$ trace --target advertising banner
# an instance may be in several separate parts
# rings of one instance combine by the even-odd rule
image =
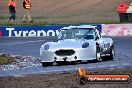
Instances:
[[[104,35],[111,36],[132,36],[132,24],[103,24],[102,27],[102,32]]]
[[[56,36],[57,35],[59,31],[58,30],[64,26],[1,26],[0,28],[1,36],[14,37],[34,37],[38,36],[36,37],[45,36]]]
[[[59,30],[64,27],[71,26],[69,25],[50,25],[46,26],[0,26],[0,36],[13,37],[33,37],[48,36],[57,36],[59,34]],[[102,29],[100,24],[96,24],[91,26],[98,26],[96,28],[100,30],[101,32],[101,28]]]

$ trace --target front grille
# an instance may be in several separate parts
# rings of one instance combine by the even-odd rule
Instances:
[[[70,56],[76,53],[74,52],[76,51],[69,49],[71,50],[59,50],[55,52],[56,55],[61,56]]]

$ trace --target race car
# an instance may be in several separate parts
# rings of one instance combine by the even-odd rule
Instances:
[[[48,42],[42,45],[40,49],[40,59],[43,67],[44,66],[58,64],[62,62],[79,62],[93,60],[99,61],[103,61],[105,59],[109,59],[113,60],[115,55],[113,40],[110,38],[102,38],[101,33],[97,28],[96,30],[96,26],[82,25],[78,26],[70,26],[62,28],[61,28],[58,36],[58,40],[55,42]]]

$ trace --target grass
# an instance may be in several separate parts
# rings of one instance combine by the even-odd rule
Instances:
[[[76,25],[77,24],[77,25],[80,24],[128,24],[132,23],[132,22],[106,22],[104,21],[99,23],[95,22],[82,22],[78,21],[78,23],[77,20],[75,24],[75,22],[51,22],[53,23],[45,22],[31,23],[0,23],[1,26],[39,26],[52,25],[59,25],[72,24]]]
[[[10,17],[8,16],[4,16],[0,15],[0,19],[6,19]]]
[[[60,16],[42,16],[32,17],[32,19],[43,19],[56,18],[67,18],[70,16],[68,15],[60,15],[62,16],[58,15]],[[0,15],[0,19],[8,19],[10,16],[11,15],[7,16]],[[19,19],[17,18],[22,19],[23,17],[24,16],[19,17],[21,16],[16,15],[16,19]],[[74,17],[79,15],[71,15],[70,17],[73,17],[74,16]]]
[[[8,64],[12,62],[14,61],[10,58],[5,56],[0,56],[0,65]]]
[[[43,26],[47,24],[44,23],[0,23],[1,26]]]
[[[85,21],[85,16],[83,19],[83,16],[79,16],[82,18],[76,17],[78,18],[80,19],[71,18],[74,17],[78,16],[79,15],[75,15],[68,17],[70,16],[65,15],[57,16],[51,16],[51,19],[50,17],[46,17],[45,15],[45,17],[41,16],[36,17],[32,17],[34,21],[34,23],[22,23],[22,17],[18,17],[15,19],[17,19],[16,21],[18,22],[14,23],[10,23],[6,22],[6,19],[8,19],[8,16],[4,16],[0,15],[0,21],[1,19],[0,26],[38,26],[53,25],[59,25],[72,24],[76,24],[74,25],[78,24],[76,25],[81,24],[127,24],[132,23],[132,22],[125,22],[113,21],[109,21],[105,20],[104,22],[104,20],[100,21],[96,21],[90,22],[86,20]],[[96,14],[96,16],[100,15],[104,15],[103,14]],[[104,16],[105,15],[106,15],[105,13]],[[3,22],[2,20],[3,18]]]

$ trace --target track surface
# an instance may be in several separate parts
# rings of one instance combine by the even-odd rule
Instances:
[[[4,71],[0,70],[0,76],[8,76],[12,75],[13,76],[31,74],[41,74],[54,73],[58,73],[76,71],[78,67],[83,67],[84,69],[103,68],[107,68],[124,67],[131,67],[132,65],[132,53],[131,55],[132,49],[132,37],[112,37],[113,41],[114,39],[115,47],[116,56],[115,59],[112,61],[107,61],[95,63],[89,63],[72,65],[55,66],[51,66],[43,68],[40,64],[40,66],[24,68],[21,69],[9,70]],[[27,56],[31,56],[36,57],[37,60],[39,57],[39,49],[41,45],[48,41],[52,41],[52,39],[50,38],[44,38],[40,37],[42,38],[1,38],[0,41],[0,53],[18,54],[21,55]]]

